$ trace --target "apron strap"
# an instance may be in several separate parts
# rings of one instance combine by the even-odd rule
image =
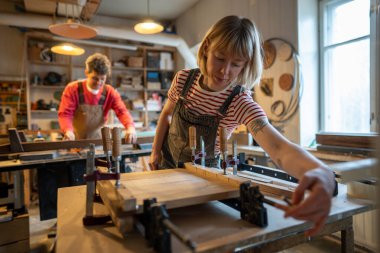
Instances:
[[[84,89],[83,87],[84,83],[80,81],[79,83],[78,81],[78,90],[79,104],[84,104]],[[105,85],[102,92],[101,96],[99,100],[98,105],[104,105],[107,94],[107,85]]]
[[[103,90],[103,91],[99,100],[98,105],[104,105],[107,94],[107,89],[108,91],[107,86],[109,85],[104,85]]]
[[[79,82],[78,83],[78,90],[79,104],[84,104],[84,90],[83,85],[84,85],[82,81],[81,81]]]
[[[188,91],[190,90],[191,86],[192,85],[194,80],[200,71],[199,68],[194,68],[196,69],[191,69],[190,71],[187,79],[182,90],[180,97],[183,99],[186,97]]]
[[[237,84],[229,96],[219,109],[218,111],[220,115],[220,116],[225,117],[225,115],[229,106],[236,95],[238,95],[244,88],[242,86],[238,85]]]

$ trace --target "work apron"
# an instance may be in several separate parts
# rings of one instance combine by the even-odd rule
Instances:
[[[93,105],[85,104],[84,99],[84,85],[83,81],[78,83],[78,88],[79,104],[77,109],[75,112],[73,122],[74,131],[76,139],[101,139],[101,128],[104,124],[103,106],[105,101],[107,91],[106,86],[103,87],[103,91],[100,99],[97,105]]]
[[[218,110],[218,115],[193,115],[186,109],[185,104],[187,103],[186,96],[199,72],[199,69],[192,69],[189,74],[177,103],[174,109],[172,119],[162,147],[162,155],[161,168],[174,168],[183,167],[183,163],[190,162],[192,153],[189,144],[189,127],[192,126],[196,127],[197,145],[197,151],[200,151],[200,138],[202,135],[206,154],[205,161],[205,165],[209,167],[219,167],[219,154],[215,155],[215,146],[220,120],[226,116],[226,112],[234,97],[241,92],[242,86],[236,86],[226,100]]]

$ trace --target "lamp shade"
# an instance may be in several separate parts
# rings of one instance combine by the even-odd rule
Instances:
[[[134,30],[138,33],[143,34],[153,34],[162,32],[164,28],[161,24],[157,23],[152,20],[147,20],[137,24],[134,26]]]
[[[49,26],[49,31],[54,34],[64,37],[75,39],[87,39],[95,37],[97,35],[97,31],[95,28],[79,23],[72,19],[67,19],[69,20],[65,23],[55,24]]]
[[[56,45],[51,48],[51,51],[58,54],[66,55],[70,55],[75,56],[81,55],[86,51],[82,48],[74,45],[75,44],[67,43],[61,43],[63,44]]]

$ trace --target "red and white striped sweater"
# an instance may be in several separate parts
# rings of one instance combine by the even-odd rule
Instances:
[[[199,72],[186,96],[188,102],[185,105],[189,112],[195,115],[217,115],[217,112],[222,105],[231,93],[234,87],[235,86],[230,86],[223,90],[218,92],[212,92],[205,90],[200,86],[199,82],[201,75]],[[226,118],[221,119],[220,126],[226,128],[229,137],[235,128],[242,124],[248,125],[251,122],[256,119],[266,117],[266,115],[262,108],[253,100],[250,91],[245,91],[235,96],[227,110]],[[177,103],[190,70],[186,69],[178,72],[174,78],[171,86],[168,92],[168,97],[173,103]],[[217,138],[216,145],[216,151],[219,151],[219,138]]]

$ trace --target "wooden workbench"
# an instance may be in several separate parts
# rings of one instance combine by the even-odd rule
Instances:
[[[268,212],[268,221],[269,225],[265,228],[260,228],[240,219],[239,212],[216,201],[208,203],[170,210],[169,211],[170,218],[183,232],[188,233],[197,244],[197,252],[227,252],[238,248],[242,249],[255,247],[255,252],[275,252],[309,241],[302,233],[310,228],[310,224],[306,222],[283,218],[283,212],[271,206],[266,205]],[[58,200],[57,244],[56,253],[71,252],[154,252],[147,247],[143,236],[134,231],[123,237],[112,224],[87,228],[82,225],[82,218],[85,213],[85,186],[65,188],[59,189]],[[334,200],[328,221],[320,235],[330,234],[342,230],[342,252],[354,252],[354,242],[352,224],[352,215],[374,209],[370,201],[347,198],[345,186],[340,185],[339,194]],[[172,236],[172,252],[183,252],[188,250]],[[97,205],[95,210],[99,212],[106,212],[104,206]]]

